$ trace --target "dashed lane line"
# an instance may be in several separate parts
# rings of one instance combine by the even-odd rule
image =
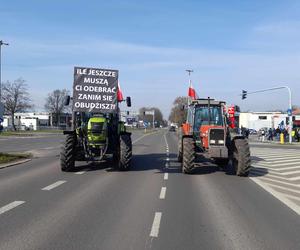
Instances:
[[[12,202],[0,208],[0,215],[16,207],[25,203],[25,201],[15,201],[13,202]]]
[[[78,171],[80,172],[75,172],[75,174],[80,175],[84,174],[85,173],[87,172],[85,171]]]
[[[60,180],[62,181],[58,181],[50,185],[43,188],[42,189],[42,190],[49,191],[61,185],[67,181],[64,180]]]
[[[161,190],[159,198],[161,199],[165,199],[166,195],[166,189],[167,191],[166,187],[162,187]]]
[[[164,176],[164,180],[168,180],[168,173],[165,173]]]
[[[155,212],[155,214],[151,230],[150,235],[150,237],[158,237],[159,233],[160,223],[162,215],[162,213],[160,212]]]

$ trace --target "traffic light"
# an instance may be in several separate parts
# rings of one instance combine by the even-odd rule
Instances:
[[[129,111],[127,111],[127,115],[129,115]]]
[[[247,98],[247,91],[243,90],[242,91],[242,100]]]

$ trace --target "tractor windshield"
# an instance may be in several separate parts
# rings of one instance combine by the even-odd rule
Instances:
[[[194,131],[198,131],[201,126],[204,125],[214,125],[223,126],[223,124],[222,111],[220,106],[210,106],[210,113],[209,111],[208,106],[198,106],[195,108],[194,125]]]

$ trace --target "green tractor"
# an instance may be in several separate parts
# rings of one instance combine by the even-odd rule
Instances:
[[[67,136],[61,150],[60,159],[61,171],[74,171],[76,161],[96,162],[100,162],[111,157],[119,170],[129,170],[131,164],[132,152],[132,148],[131,133],[127,132],[123,123],[120,119],[120,113],[118,105],[120,101],[114,103],[113,110],[100,110],[90,109],[91,111],[78,107],[76,103],[79,96],[75,88],[79,89],[78,86],[83,82],[76,80],[74,84],[73,98],[67,97],[65,104],[69,105],[71,99],[73,100],[72,129],[62,132]],[[131,100],[129,96],[126,99],[127,106],[131,107]],[[111,93],[112,96],[118,92],[116,91]]]

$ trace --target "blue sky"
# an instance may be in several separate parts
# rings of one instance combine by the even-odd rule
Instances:
[[[242,88],[249,91],[281,85],[289,85],[293,92],[293,104],[300,105],[300,1],[141,1],[37,1],[19,1],[12,0],[3,2],[0,6],[0,38],[11,44],[2,50],[2,81],[13,80],[21,77],[26,80],[37,111],[42,109],[48,92],[58,88],[72,89],[73,73],[73,66],[87,66],[118,69],[123,93],[132,97],[133,109],[137,109],[143,106],[158,106],[167,118],[175,96],[186,95],[188,87],[188,81],[185,69],[190,68],[194,70],[192,77],[194,86],[201,97],[211,97],[240,105],[242,109],[258,111],[274,109],[287,109],[288,95],[285,90],[252,95],[242,102],[240,95]]]

